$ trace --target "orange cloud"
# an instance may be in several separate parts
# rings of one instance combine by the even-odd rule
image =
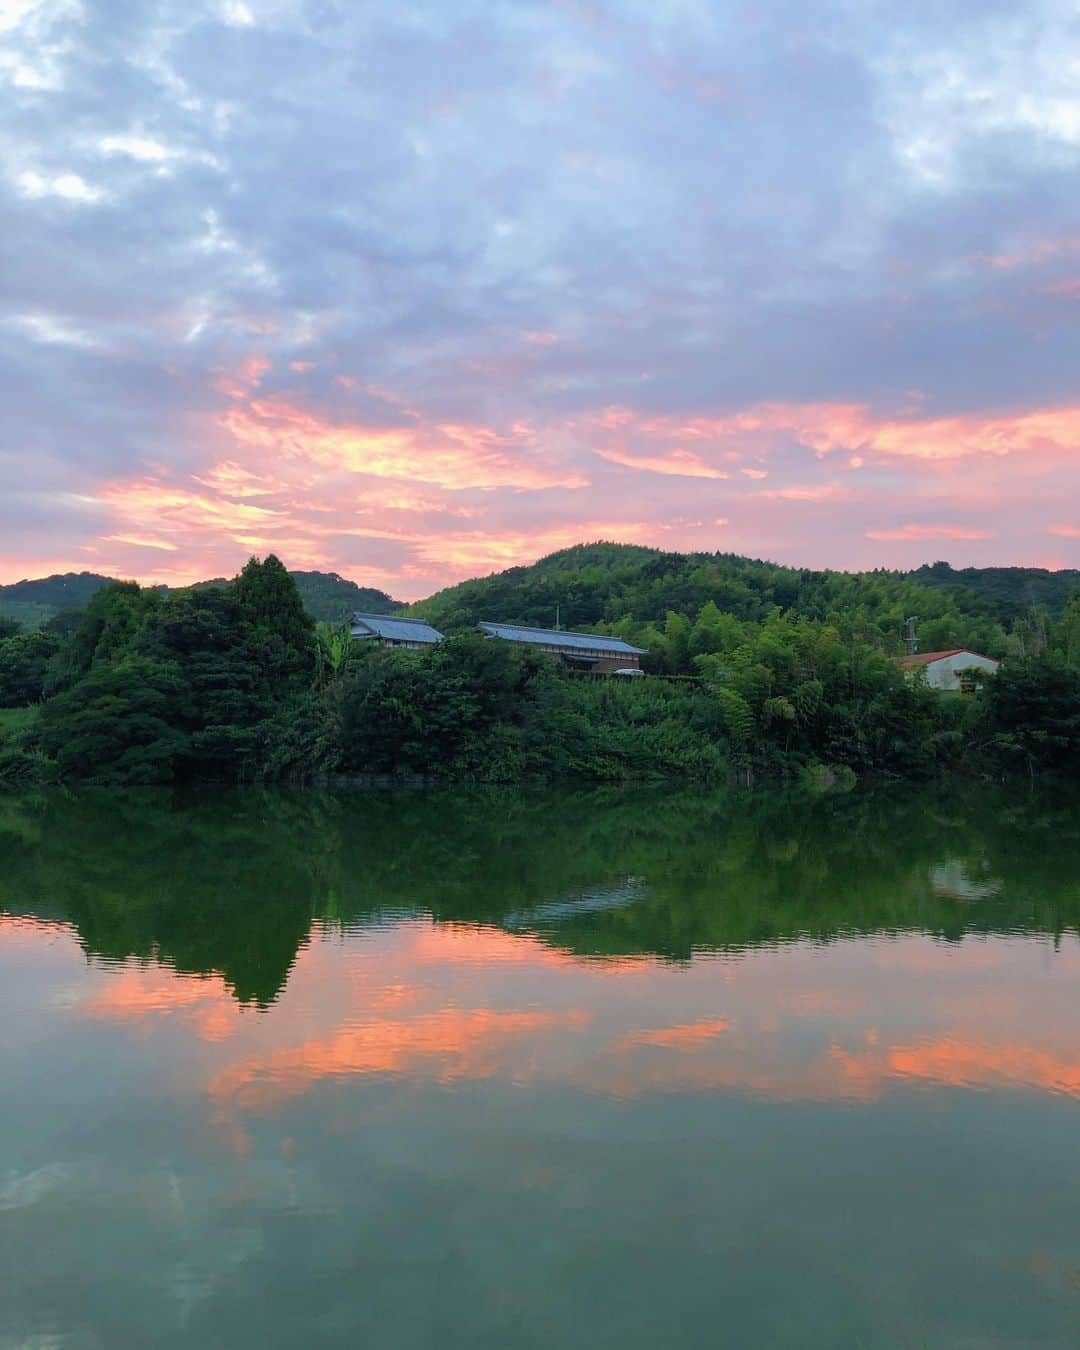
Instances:
[[[621,543],[640,543],[661,537],[666,527],[644,521],[628,522],[596,520],[586,520],[530,530],[501,530],[452,531],[438,534],[422,533],[404,533],[396,536],[413,544],[418,558],[436,568],[448,565],[465,573],[505,568],[533,561],[549,553],[589,539],[600,539]]]
[[[306,527],[300,517],[288,508],[239,500],[211,489],[199,491],[185,485],[146,478],[108,482],[99,491],[99,497],[125,525],[136,527],[138,533],[121,528],[106,538],[174,553],[182,548],[187,555],[197,554],[201,542],[211,540],[214,546],[233,544],[238,564],[246,554],[274,550],[287,556],[292,567],[321,567],[332,563],[318,529]],[[189,565],[175,577],[181,584],[207,574],[195,556]],[[149,574],[164,581],[159,569]]]
[[[1076,538],[1080,538],[1080,526],[1076,526],[1063,523],[1050,524],[1047,528],[1047,532],[1055,536],[1072,539]]]
[[[181,531],[206,527],[217,530],[233,531],[271,523],[281,514],[271,508],[232,501],[222,496],[202,495],[180,486],[171,486],[149,477],[133,480],[122,480],[105,485],[98,494],[102,499],[121,508],[124,513],[138,519],[157,521],[166,527],[171,523]]]
[[[214,465],[204,476],[193,476],[193,481],[214,491],[235,497],[246,498],[268,495],[281,487],[281,484],[258,474],[239,464],[226,460]]]
[[[146,538],[134,535],[122,534],[103,536],[103,542],[127,544],[138,547],[149,548],[172,552],[177,551],[178,546],[166,540]]]
[[[540,449],[530,429],[517,426],[504,435],[487,426],[450,423],[426,423],[397,426],[335,424],[276,395],[228,410],[219,419],[219,425],[240,445],[262,449],[322,467],[378,477],[409,479],[455,489],[508,487],[522,489],[587,487],[587,480],[577,472],[541,463]]]

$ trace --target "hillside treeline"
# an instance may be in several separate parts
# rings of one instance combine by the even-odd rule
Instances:
[[[791,568],[730,554],[678,554],[633,546],[597,543],[562,550],[529,567],[520,567],[450,587],[411,608],[445,632],[465,631],[481,620],[510,621],[552,628],[558,616],[563,628],[593,628],[623,636],[650,650],[652,668],[662,673],[692,673],[695,650],[691,629],[722,623],[760,625],[778,610],[828,625],[844,635],[897,655],[902,652],[905,622],[915,616],[922,651],[967,647],[993,657],[1033,653],[1045,645],[1046,630],[1061,617],[1073,591],[1080,588],[1080,573],[1052,573],[1037,569],[970,569],[957,573],[944,562],[906,574],[887,571],[856,573]]]
[[[639,556],[622,564],[610,552],[575,573],[558,604],[585,605],[585,575],[599,592],[606,569],[624,601],[633,577],[635,612],[599,622],[647,645],[655,679],[594,679],[568,671],[547,655],[478,637],[465,618],[442,644],[421,652],[371,650],[349,641],[346,629],[313,623],[294,581],[276,557],[251,561],[234,581],[164,594],[126,582],[100,588],[80,615],[61,615],[34,632],[0,633],[0,780],[15,785],[45,780],[138,784],[196,781],[301,781],[337,774],[505,783],[528,778],[571,778],[599,782],[658,779],[714,782],[754,778],[925,777],[958,767],[989,774],[1075,772],[1080,746],[1080,597],[1074,596],[1057,619],[1041,608],[1007,625],[962,611],[941,591],[941,613],[921,620],[924,648],[930,623],[963,627],[946,645],[977,646],[1008,655],[999,675],[976,697],[942,696],[904,674],[896,659],[900,615],[928,598],[885,576],[860,579],[809,573],[784,602],[764,574],[747,565],[740,588],[717,561],[727,588],[702,595],[717,578],[704,563],[674,573],[667,555]],[[564,570],[565,554],[535,568],[533,577],[494,578],[471,587],[545,587]],[[527,599],[507,594],[502,617],[534,621]],[[683,609],[644,610],[671,600],[681,583]],[[979,624],[990,624],[981,642],[970,636]]]

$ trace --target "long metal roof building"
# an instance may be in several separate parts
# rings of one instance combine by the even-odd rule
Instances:
[[[389,645],[429,645],[443,641],[443,634],[423,620],[393,615],[364,613],[358,612],[353,614],[351,622],[351,636],[356,639],[375,639]]]
[[[535,646],[564,650],[569,653],[639,656],[645,654],[645,649],[638,648],[620,638],[606,635],[549,630],[519,625],[485,622],[481,622],[477,627],[488,636]]]

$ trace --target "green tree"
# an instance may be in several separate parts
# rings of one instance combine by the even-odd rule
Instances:
[[[262,562],[255,558],[250,559],[231,586],[231,591],[244,614],[264,667],[271,672],[274,685],[282,689],[309,681],[315,675],[317,647],[314,622],[304,609],[296,584],[278,558],[271,554]]]
[[[56,635],[45,630],[40,629],[12,636],[0,644],[0,707],[20,707],[39,700],[44,696],[50,662],[61,649],[61,641]]]
[[[1080,588],[1072,593],[1054,630],[1053,643],[1055,651],[1067,668],[1080,672]]]
[[[51,699],[44,707],[35,730],[41,749],[55,762],[62,777],[113,785],[142,785],[170,782],[188,749],[188,738],[176,727],[175,707],[184,695],[183,683],[175,666],[135,656],[95,669],[72,689]]]
[[[1032,776],[1038,770],[1075,771],[1080,758],[1080,673],[1059,663],[1029,661],[1004,663],[980,697],[983,730],[987,734],[989,748],[1004,768],[1017,762]]]

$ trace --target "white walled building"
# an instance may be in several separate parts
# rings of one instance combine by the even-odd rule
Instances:
[[[933,688],[944,691],[958,691],[966,687],[973,687],[972,682],[964,678],[966,671],[973,670],[985,672],[987,676],[995,674],[1000,663],[995,659],[964,649],[952,649],[947,651],[914,654],[904,657],[901,662],[902,668],[907,671],[925,670],[927,682]]]

